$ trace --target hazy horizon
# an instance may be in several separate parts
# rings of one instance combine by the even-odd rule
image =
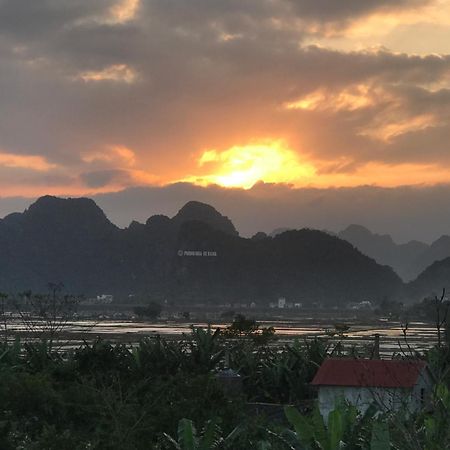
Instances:
[[[172,216],[188,201],[195,200],[210,204],[233,221],[241,236],[248,237],[259,231],[269,233],[278,228],[310,228],[323,229],[333,232],[339,232],[352,223],[364,226],[374,233],[391,235],[398,244],[413,240],[419,240],[430,243],[445,234],[450,234],[450,211],[448,207],[450,195],[450,185],[427,187],[380,188],[367,186],[352,188],[330,189],[296,189],[286,185],[274,184],[257,184],[250,190],[221,188],[217,186],[201,187],[186,183],[180,183],[163,187],[142,187],[130,188],[117,192],[86,196],[95,200],[112,222],[122,228],[128,226],[133,219],[144,223],[151,215],[160,214]],[[0,198],[0,218],[12,212],[23,212],[36,198]]]

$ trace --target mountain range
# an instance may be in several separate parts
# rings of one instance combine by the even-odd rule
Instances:
[[[373,233],[365,227],[358,225],[350,225],[344,230],[338,233],[338,237],[348,241],[362,252],[376,260],[378,263],[391,266],[395,271],[403,280],[408,282],[418,277],[427,267],[436,262],[444,259],[450,256],[450,236],[442,236],[431,244],[427,244],[419,241],[411,241],[404,244],[399,244],[395,243],[391,236],[386,234],[382,235]]]
[[[122,229],[111,223],[100,208],[92,200],[85,198],[64,199],[46,196],[39,199],[22,213],[10,214],[0,221],[0,291],[15,292],[24,290],[43,291],[49,282],[62,282],[68,292],[90,295],[109,293],[121,296],[137,294],[158,300],[167,300],[179,303],[230,303],[242,301],[270,302],[282,296],[291,300],[306,303],[318,302],[331,305],[340,305],[354,301],[410,298],[410,292],[419,297],[427,294],[426,289],[440,289],[444,281],[441,263],[435,263],[412,283],[405,285],[393,269],[376,261],[342,238],[322,231],[308,229],[285,231],[273,237],[260,233],[253,239],[242,238],[230,220],[208,205],[198,202],[189,202],[172,218],[162,215],[151,216],[145,223],[132,222],[129,227]],[[442,284],[434,286],[434,279]],[[445,269],[450,270],[449,260]]]

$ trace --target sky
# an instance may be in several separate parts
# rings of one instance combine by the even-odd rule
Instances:
[[[350,191],[361,207],[383,191],[396,200],[406,191],[419,218],[424,192],[435,206],[431,220],[443,221],[437,206],[450,181],[450,0],[135,0],[0,0],[0,216],[27,206],[32,199],[45,194],[117,199],[108,214],[121,224],[143,214],[137,209],[124,218],[127,205],[118,201],[134,193],[134,205],[144,191],[154,200],[150,209],[172,210],[166,194],[156,197],[149,193],[181,192],[179,203],[190,194],[211,199],[232,197],[238,203],[252,197],[258,205],[264,204],[265,215],[257,225],[267,229],[275,220],[279,202],[304,211],[301,222],[316,223],[303,201],[312,191],[331,199]],[[429,239],[439,229],[450,229],[448,223],[416,226],[417,237]],[[330,227],[338,226],[338,201],[329,210]],[[400,239],[410,236],[408,225],[398,228],[393,224],[393,231]],[[368,220],[377,231],[389,228],[389,215],[385,215],[383,224]],[[233,203],[232,212],[243,218],[247,212]],[[348,216],[348,222],[363,216],[365,208]],[[411,207],[398,203],[406,221]],[[383,205],[374,205],[379,214],[389,214]],[[297,221],[289,217],[289,208],[279,222]]]

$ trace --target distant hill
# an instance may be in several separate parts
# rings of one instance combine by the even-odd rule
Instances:
[[[430,245],[417,241],[411,241],[405,244],[396,244],[389,235],[381,235],[373,233],[366,228],[359,225],[351,225],[337,235],[346,240],[356,247],[365,254],[373,258],[381,264],[385,264],[390,266],[406,281],[413,280],[429,266],[435,262],[450,257],[450,236],[444,235],[435,241]]]
[[[391,268],[378,264],[345,241],[323,232],[306,229],[281,233],[272,238],[261,234],[254,239],[241,238],[230,220],[208,205],[197,202],[189,202],[172,218],[160,215],[150,217],[145,224],[133,222],[125,229],[120,229],[111,223],[99,207],[91,199],[62,199],[48,196],[39,199],[23,213],[15,213],[0,220],[0,291],[45,290],[47,282],[62,282],[68,291],[89,295],[102,293],[127,294],[147,294],[156,299],[166,299],[178,302],[229,303],[240,301],[272,301],[281,296],[306,303],[315,301],[332,304],[371,299],[396,298],[402,294],[403,284]]]
[[[375,234],[366,228],[358,225],[351,225],[337,235],[341,238],[345,239],[365,254],[372,257],[379,263],[391,266],[407,283],[405,291],[405,299],[414,302],[419,301],[428,296],[441,295],[443,287],[450,293],[450,236],[444,235],[429,245],[416,241],[411,241],[405,244],[396,244],[390,236]]]
[[[414,262],[415,267],[417,273],[422,272],[423,270],[437,261],[443,260],[450,257],[450,236],[443,235],[429,246],[420,254]]]
[[[363,226],[353,224],[349,226],[344,230],[338,233],[339,237],[349,242],[365,254],[373,258],[381,264],[389,265],[406,281],[413,279],[433,261],[427,262],[419,260],[429,250],[429,246],[423,242],[413,241],[403,244],[396,244],[390,235],[382,235],[373,233]],[[448,255],[450,256],[450,245]]]
[[[423,298],[436,295],[439,296],[442,294],[442,289],[445,288],[448,294],[450,291],[450,257],[448,258],[434,262],[413,281],[407,285],[407,292],[408,296],[416,301],[422,300]]]
[[[390,235],[381,235],[373,233],[365,227],[358,225],[351,225],[337,235],[341,238],[348,241],[363,253],[375,259],[378,263],[391,266],[397,274],[399,274],[404,281],[410,281],[416,278],[427,268],[435,262],[450,257],[450,236],[442,236],[430,245],[417,241],[413,241],[403,244],[396,244]]]
[[[271,237],[275,237],[278,235],[283,233],[287,231],[292,231],[293,229],[294,228],[284,227],[280,227],[275,229],[268,235]]]
[[[238,236],[238,233],[230,219],[222,215],[211,206],[197,201],[190,201],[180,209],[180,211],[172,218],[172,222],[175,224],[181,225],[186,222],[191,221],[199,221],[211,226],[211,228],[218,230],[231,235]]]
[[[63,199],[47,196],[39,199],[22,214],[12,214],[0,221],[0,290],[6,291],[27,289],[38,290],[44,289],[47,282],[64,282],[69,290],[74,291],[92,292],[97,289],[105,290],[114,277],[125,272],[125,263],[122,259],[121,237],[122,232],[108,220],[100,208],[91,199]]]

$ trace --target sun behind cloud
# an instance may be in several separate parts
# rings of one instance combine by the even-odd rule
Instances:
[[[198,161],[201,174],[188,177],[182,180],[205,186],[211,184],[215,184],[225,187],[236,187],[249,189],[259,181],[270,183],[293,183],[313,177],[316,171],[312,165],[300,161],[298,156],[293,150],[289,149],[283,141],[278,140],[274,141],[264,141],[242,146],[235,146],[223,151],[212,149],[204,151]]]

